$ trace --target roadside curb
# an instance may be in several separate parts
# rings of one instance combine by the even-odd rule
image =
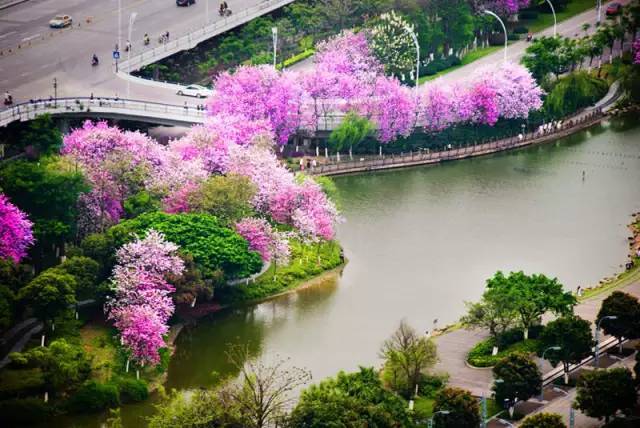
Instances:
[[[30,0],[15,0],[6,4],[0,4],[0,10],[8,9],[9,8],[20,4],[28,1]]]

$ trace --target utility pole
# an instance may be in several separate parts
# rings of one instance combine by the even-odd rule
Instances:
[[[54,107],[57,108],[57,79],[55,76],[53,79],[54,98]]]

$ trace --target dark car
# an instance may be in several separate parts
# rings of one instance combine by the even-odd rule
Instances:
[[[622,11],[622,5],[619,3],[611,3],[606,9],[606,16],[614,16],[619,15]]]
[[[178,6],[185,7],[195,4],[196,0],[176,0],[176,5]]]

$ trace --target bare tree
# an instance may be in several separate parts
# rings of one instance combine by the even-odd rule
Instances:
[[[383,343],[380,353],[381,358],[385,358],[385,371],[389,371],[395,388],[407,394],[411,394],[420,380],[423,371],[435,364],[437,360],[437,352],[435,343],[427,337],[419,335],[405,320],[402,320],[398,328],[389,339]]]
[[[285,416],[295,398],[292,392],[312,379],[309,371],[301,368],[289,366],[289,360],[276,356],[274,363],[266,363],[250,357],[248,345],[231,345],[227,355],[231,364],[239,370],[240,374],[239,379],[223,388],[222,395],[228,397],[237,406],[244,420],[245,425],[254,428],[262,428],[274,425]]]

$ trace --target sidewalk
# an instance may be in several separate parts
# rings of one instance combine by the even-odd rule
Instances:
[[[466,363],[466,356],[471,347],[488,336],[487,332],[479,330],[460,329],[435,338],[438,349],[440,360],[435,367],[435,371],[446,372],[450,374],[449,385],[469,390],[475,396],[490,396],[493,377],[491,368],[471,368]],[[594,322],[602,302],[612,291],[619,290],[640,297],[640,281],[635,274],[627,284],[595,296],[578,304],[574,310],[575,314],[589,321]],[[546,361],[543,366],[544,374],[548,373],[550,366]],[[606,340],[606,336],[602,335],[601,340]]]

